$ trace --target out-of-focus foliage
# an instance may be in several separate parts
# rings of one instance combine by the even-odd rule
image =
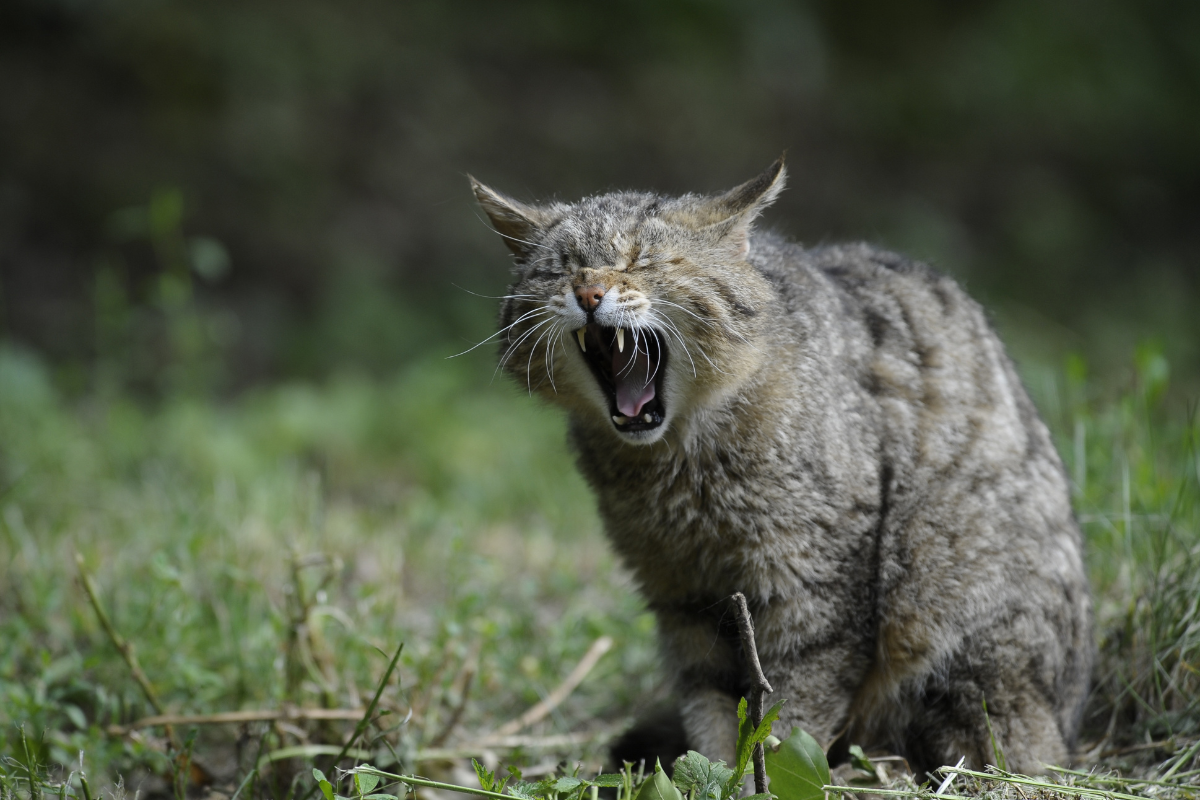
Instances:
[[[601,634],[614,637],[615,650],[545,724],[562,733],[619,715],[654,690],[652,622],[600,536],[592,500],[563,447],[563,421],[503,382],[489,383],[462,362],[416,361],[386,382],[344,377],[319,385],[295,383],[248,391],[227,406],[176,396],[148,410],[124,394],[67,404],[37,357],[0,345],[0,780],[23,752],[22,725],[40,762],[74,764],[84,750],[96,785],[166,769],[161,740],[113,737],[107,727],[153,713],[99,624],[78,581],[72,552],[80,552],[114,624],[132,643],[165,708],[190,711],[289,705],[363,707],[383,673],[378,652],[407,644],[385,706],[396,714],[381,725],[401,752],[438,745],[438,732],[488,730],[543,698]],[[205,728],[196,756],[221,773],[235,766],[232,732]],[[409,725],[395,725],[411,708]],[[254,748],[237,756],[254,762]]]
[[[764,222],[810,244],[846,238],[880,241],[952,272],[995,312],[1071,472],[1096,596],[1100,659],[1086,733],[1122,758],[1173,761],[1183,777],[1196,756],[1200,498],[1197,415],[1180,404],[1200,370],[1200,4],[1180,2],[737,2],[733,0],[584,3],[399,0],[5,0],[0,3],[0,643],[0,779],[17,758],[65,766],[86,750],[96,784],[164,769],[163,742],[105,732],[150,712],[74,580],[71,550],[82,553],[117,626],[139,645],[143,664],[170,710],[207,712],[285,703],[357,706],[381,674],[375,647],[408,642],[388,709],[416,708],[411,724],[372,733],[407,757],[458,730],[484,731],[542,698],[600,634],[616,638],[615,652],[536,732],[562,734],[596,719],[611,721],[654,699],[652,621],[604,545],[590,496],[563,451],[564,421],[490,375],[489,348],[446,362],[491,332],[495,300],[506,282],[505,251],[472,205],[465,172],[528,200],[631,187],[673,192],[718,190],[751,176],[786,148],[792,185]],[[230,795],[258,757],[226,733],[205,733],[196,753],[224,761]],[[305,729],[258,727],[258,748],[343,740],[343,729],[310,722]],[[289,772],[281,766],[246,796],[284,796]],[[213,394],[260,384],[218,403]]]
[[[451,285],[494,295],[504,282],[504,254],[469,200],[465,171],[523,197],[573,196],[613,187],[712,191],[748,177],[786,148],[792,168],[792,186],[766,222],[808,242],[867,237],[926,258],[964,278],[1027,350],[1088,349],[1094,363],[1126,362],[1130,344],[1149,329],[1165,337],[1171,362],[1187,374],[1197,362],[1200,231],[1200,5],[1180,2],[1041,3],[1029,0],[972,3],[611,2],[255,2],[180,0],[8,0],[0,12],[0,326],[78,372],[99,354],[97,299],[124,298],[163,346],[208,338],[229,360],[219,384],[273,374],[310,374],[354,362],[372,368],[399,364],[445,340],[479,333],[493,308]],[[163,322],[163,276],[186,255],[203,312],[199,338]],[[175,262],[136,221],[139,211],[172,194],[182,201]]]
[[[593,499],[565,453],[563,418],[501,381],[492,384],[466,361],[420,359],[385,380],[351,376],[259,387],[221,404],[176,394],[150,405],[119,391],[70,402],[50,379],[44,360],[0,345],[0,771],[23,753],[22,724],[40,762],[69,766],[86,750],[93,785],[110,785],[122,774],[131,785],[168,764],[159,740],[113,736],[108,729],[152,713],[76,580],[73,550],[82,555],[114,624],[137,646],[140,661],[167,710],[189,714],[293,705],[361,708],[399,641],[407,644],[385,706],[395,714],[366,738],[375,759],[384,739],[411,765],[415,752],[458,741],[471,741],[544,698],[601,635],[614,637],[614,649],[570,698],[531,731],[540,735],[612,731],[657,700],[652,618],[602,537]],[[1062,369],[1026,373],[1071,476],[1095,599],[1099,658],[1081,746],[1088,760],[1109,752],[1122,770],[1171,758],[1183,778],[1200,750],[1200,417],[1167,394],[1169,364],[1159,349],[1146,344],[1118,395],[1098,388],[1077,356]],[[258,745],[235,745],[234,728],[205,727],[196,757],[218,770],[220,791],[231,795],[261,753],[309,742],[342,744],[349,728],[310,722],[302,729],[255,728]],[[283,798],[296,764],[278,769],[261,795]],[[412,708],[410,725],[392,728]]]

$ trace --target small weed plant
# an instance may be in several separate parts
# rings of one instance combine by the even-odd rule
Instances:
[[[591,778],[581,776],[578,767],[570,774],[553,774],[535,782],[525,780],[521,770],[513,765],[503,779],[472,758],[472,763],[481,789],[382,771],[366,763],[342,774],[353,793],[343,796],[319,768],[312,774],[326,800],[397,800],[407,791],[422,787],[492,798],[519,798],[523,800],[584,800],[586,795],[596,799],[601,789],[615,790],[615,800],[732,800],[745,796],[747,800],[769,800],[772,796],[794,800],[822,800],[831,777],[825,755],[812,737],[796,727],[782,742],[771,735],[771,724],[778,718],[779,704],[768,711],[756,727],[747,718],[747,703],[743,698],[738,710],[740,732],[737,748],[737,765],[731,768],[722,761],[712,762],[694,750],[676,759],[671,777],[658,762],[648,774],[642,764],[635,774],[634,765],[627,763],[622,773],[599,774]],[[743,789],[755,745],[769,742],[766,759],[771,792],[744,796]],[[396,786],[401,795],[375,791],[380,787]]]

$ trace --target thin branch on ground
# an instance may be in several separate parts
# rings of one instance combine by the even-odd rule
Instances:
[[[545,736],[530,736],[518,735],[495,738],[485,741],[470,741],[446,748],[432,748],[419,750],[414,760],[418,762],[451,760],[476,756],[483,750],[554,750],[598,743],[612,738],[617,732],[610,728],[596,731]]]
[[[751,721],[755,729],[762,723],[764,712],[765,694],[773,691],[762,670],[757,651],[753,621],[744,594],[737,592],[731,598],[735,608],[742,647],[752,684],[750,691],[750,711]],[[753,755],[755,790],[757,794],[767,793],[764,744],[760,742],[754,748]]]
[[[124,726],[112,725],[107,728],[109,735],[119,736],[127,734],[135,730],[156,726],[240,724],[250,722],[296,721],[311,720],[357,720],[361,719],[365,709],[360,707],[351,709],[294,708],[277,710],[247,710],[197,715],[169,714],[146,717]]]
[[[613,646],[613,639],[608,636],[602,636],[595,640],[581,660],[563,682],[541,701],[531,707],[517,719],[511,720],[480,740],[476,744],[487,747],[492,741],[517,733],[544,718],[576,689],[580,685],[603,655]]]
[[[82,555],[76,551],[75,557],[81,584],[102,627],[113,644],[121,655],[134,679],[149,703],[160,716],[165,716],[164,710],[148,678],[142,668],[137,658],[134,645],[123,637],[115,628],[101,602],[93,580],[87,570]],[[180,748],[173,726],[169,723],[164,723],[164,728],[173,751],[179,752]]]
[[[478,660],[479,646],[477,645],[464,663],[453,685],[458,688],[459,698],[451,710],[450,716],[439,732],[433,736],[430,742],[430,746],[435,748],[444,744],[461,720],[466,707],[478,668]]]

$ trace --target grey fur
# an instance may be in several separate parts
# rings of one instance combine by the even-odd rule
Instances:
[[[516,255],[515,282],[502,310],[503,364],[519,381],[567,410],[579,467],[595,491],[607,534],[657,616],[664,660],[675,682],[688,743],[710,757],[731,759],[744,672],[725,597],[741,590],[751,602],[763,666],[777,698],[787,698],[776,733],[801,725],[826,746],[843,733],[856,743],[896,748],[920,771],[959,759],[976,766],[995,761],[982,703],[1011,770],[1068,761],[1088,683],[1092,650],[1090,600],[1064,472],[1047,432],[982,310],[954,281],[921,264],[863,244],[807,249],[770,234],[751,234],[751,221],[784,185],[779,162],[758,178],[719,197],[611,194],[541,207],[522,205],[475,182],[476,195]],[[666,369],[659,388],[663,422],[650,430],[626,431],[612,421],[613,400],[593,377],[573,333],[587,322],[624,327],[647,343],[647,364]],[[603,286],[606,296],[589,318],[571,293],[583,285]],[[666,350],[665,362],[650,355],[651,338]]]

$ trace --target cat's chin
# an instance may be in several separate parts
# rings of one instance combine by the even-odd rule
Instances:
[[[623,429],[614,425],[614,430],[619,439],[628,444],[637,446],[654,444],[665,436],[667,425],[663,422],[653,427],[634,430]]]

